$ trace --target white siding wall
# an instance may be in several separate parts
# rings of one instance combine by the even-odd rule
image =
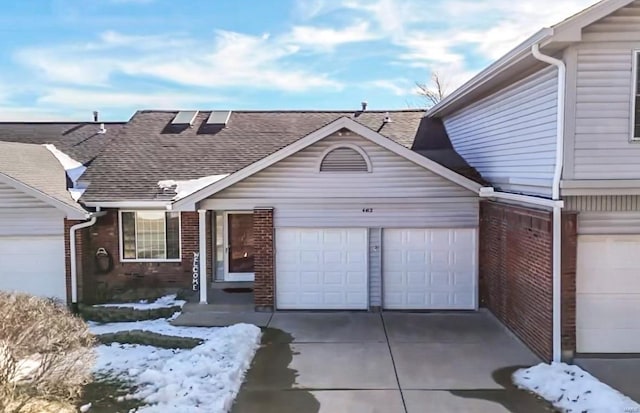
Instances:
[[[39,235],[63,235],[63,226],[64,214],[55,208],[37,199],[1,182],[0,185],[0,236]]]
[[[475,194],[359,136],[340,136],[335,134],[246,179],[202,202],[201,206],[208,209],[224,210],[235,209],[252,209],[259,206],[274,207],[275,227],[476,227],[478,223],[478,200]],[[318,163],[323,152],[336,143],[347,143],[358,145],[367,153],[372,165],[372,172],[318,173]]]
[[[578,197],[567,197],[565,200],[567,210],[578,211],[578,234],[586,235],[591,234],[640,234],[640,196],[582,196]]]
[[[553,67],[548,67],[445,118],[444,122],[448,133],[456,150],[487,179],[497,187],[510,191],[541,195],[549,195],[554,171],[557,110],[557,73]]]
[[[632,58],[634,49],[640,49],[640,1],[635,1],[631,6],[623,9],[584,30],[584,41],[576,47],[576,71],[575,90],[568,89],[568,93],[575,93],[575,140],[573,144],[573,159],[568,162],[574,168],[567,171],[566,177],[573,179],[640,179],[640,142],[630,142],[630,127],[632,83]]]
[[[382,228],[371,228],[369,231],[369,286],[370,292],[369,294],[370,306],[382,306],[382,301],[381,297],[382,293],[382,269],[381,265],[382,237]]]

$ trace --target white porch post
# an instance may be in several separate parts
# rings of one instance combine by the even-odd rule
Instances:
[[[208,304],[208,292],[207,269],[207,250],[206,227],[206,210],[198,210],[199,218],[199,274],[200,278],[199,282],[200,286],[200,304]]]

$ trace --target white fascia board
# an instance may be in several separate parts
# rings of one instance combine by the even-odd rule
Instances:
[[[471,191],[477,193],[483,186],[417,153],[387,138],[359,123],[347,117],[342,117],[284,148],[242,169],[231,175],[184,198],[173,203],[170,209],[177,210],[195,211],[196,203],[211,196],[260,171],[296,153],[344,128],[348,129],[362,137],[399,155]]]
[[[561,200],[557,200],[527,195],[496,191],[490,187],[483,187],[479,193],[481,198],[487,198],[500,199],[540,206],[549,207],[564,207],[564,202]]]
[[[88,207],[115,208],[149,209],[168,209],[171,205],[171,201],[137,201],[133,200],[131,201],[105,201],[85,202],[82,203]]]
[[[0,181],[5,183],[29,195],[34,197],[51,206],[60,210],[65,213],[67,218],[72,219],[86,219],[90,216],[89,212],[85,210],[79,205],[75,207],[51,196],[44,193],[39,190],[28,185],[5,174],[0,173]]]

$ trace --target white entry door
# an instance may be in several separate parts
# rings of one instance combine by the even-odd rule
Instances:
[[[224,233],[225,249],[225,281],[254,281],[254,245],[253,222],[253,213],[249,211],[225,212],[225,229]]]
[[[578,239],[576,293],[576,327],[577,353],[640,353],[640,235],[580,235]]]
[[[54,297],[66,301],[65,262],[64,240],[62,235],[58,236],[30,236],[0,237],[0,290],[9,291],[17,291],[45,297]]]
[[[276,306],[280,309],[368,309],[368,286],[367,267],[368,238],[366,229],[328,228],[324,229],[308,228],[277,228],[276,233]]]
[[[383,229],[383,307],[389,309],[477,309],[477,274],[478,269],[476,229]]]

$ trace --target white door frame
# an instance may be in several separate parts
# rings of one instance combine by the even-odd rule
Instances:
[[[229,270],[229,215],[236,214],[253,214],[253,211],[243,210],[238,211],[224,211],[223,229],[224,243],[224,281],[254,281],[255,276],[255,272],[247,273],[230,273]]]

